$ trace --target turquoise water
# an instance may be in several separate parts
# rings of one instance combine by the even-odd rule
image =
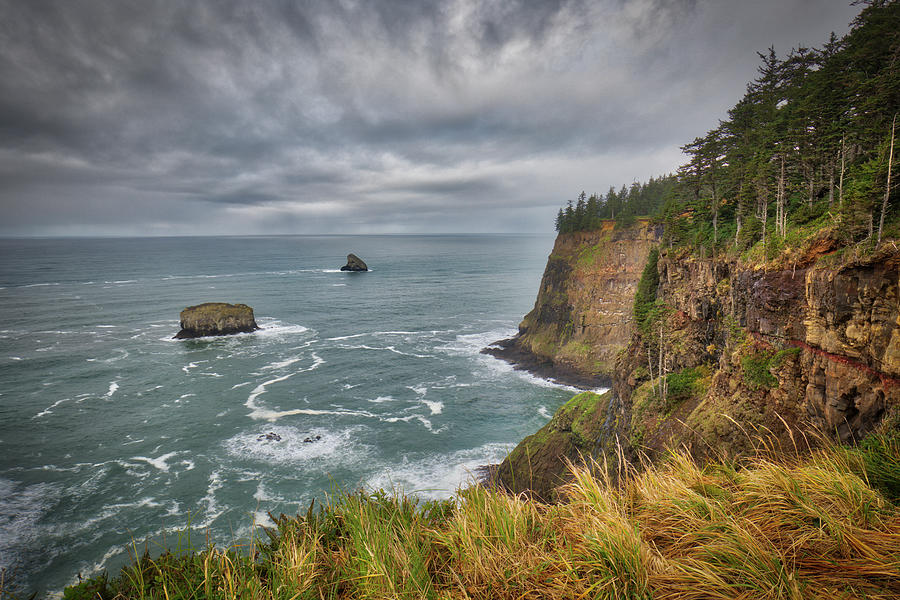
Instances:
[[[132,540],[161,539],[190,524],[221,544],[246,536],[254,524],[268,523],[267,512],[294,514],[333,488],[394,487],[426,497],[448,497],[477,466],[500,461],[518,440],[541,427],[573,391],[512,370],[502,361],[478,353],[485,345],[514,333],[517,323],[532,306],[552,240],[550,236],[292,237],[0,240],[0,563],[24,589],[51,593],[99,569],[118,570]],[[173,341],[182,307],[207,301],[245,302],[254,308],[261,332],[196,340]],[[365,274],[338,271],[349,251],[361,256],[373,270]]]

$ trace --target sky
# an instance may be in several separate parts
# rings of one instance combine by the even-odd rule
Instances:
[[[795,46],[822,46],[831,31],[843,36],[859,9],[842,0],[368,0],[169,0],[0,0],[0,236],[36,236],[451,233],[552,233],[555,213],[567,200],[672,172],[684,161],[679,147],[717,126],[757,74],[758,52],[773,46],[781,57]]]

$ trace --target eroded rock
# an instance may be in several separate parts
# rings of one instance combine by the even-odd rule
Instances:
[[[368,268],[365,262],[353,253],[347,255],[347,264],[341,267],[340,271],[349,271],[353,272],[368,271]]]
[[[218,336],[252,332],[259,329],[254,317],[253,309],[245,304],[234,304],[215,302],[211,302],[185,308],[180,314],[180,324],[182,328],[175,336],[176,339],[189,339],[210,336]]]

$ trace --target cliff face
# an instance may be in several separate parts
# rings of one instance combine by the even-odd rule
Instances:
[[[631,318],[635,287],[655,237],[647,225],[631,235],[613,240],[612,232],[560,236],[550,258],[535,308],[523,321],[516,343],[552,360],[589,373],[613,373],[610,400],[593,404],[592,422],[611,424],[612,431],[601,430],[590,445],[592,454],[612,453],[612,444],[621,443],[626,456],[636,457],[639,451],[653,457],[672,445],[684,445],[697,454],[738,454],[749,451],[765,436],[786,447],[820,435],[844,442],[858,440],[878,427],[889,413],[900,411],[900,250],[890,241],[865,254],[850,248],[835,252],[827,240],[818,242],[787,260],[763,264],[723,258],[703,259],[680,250],[659,250],[657,301],[662,317],[642,334],[633,328]],[[532,465],[546,463],[553,450],[544,451],[532,440],[527,449]],[[588,261],[582,258],[604,242],[607,249]],[[566,468],[558,463],[551,477],[563,478]],[[510,460],[500,478],[517,474]]]
[[[888,410],[900,406],[900,291],[898,284],[900,252],[891,244],[885,244],[869,256],[812,256],[798,265],[768,267],[718,260],[700,260],[663,251],[658,266],[660,278],[659,299],[670,311],[662,344],[668,371],[676,375],[683,369],[706,363],[713,368],[709,384],[677,410],[681,426],[674,425],[672,415],[656,415],[648,442],[653,450],[674,442],[738,452],[755,443],[755,430],[768,430],[787,443],[792,431],[816,431],[844,442],[858,440],[877,427]],[[622,366],[634,368],[646,362],[639,348],[648,340],[635,340]],[[632,399],[641,382],[634,376],[617,386],[621,394]],[[632,423],[631,432],[640,427],[649,423]]]
[[[650,249],[657,241],[657,230],[647,221],[640,221],[628,228],[617,230],[613,221],[607,221],[599,231],[559,234],[547,263],[533,310],[525,316],[519,327],[519,334],[507,344],[507,352],[494,352],[500,357],[525,362],[551,364],[554,374],[578,374],[588,382],[609,382],[614,370],[615,355],[630,339],[632,331],[632,305],[635,289]]]

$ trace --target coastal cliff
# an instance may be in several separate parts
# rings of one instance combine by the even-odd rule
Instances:
[[[695,455],[735,456],[754,452],[764,439],[783,448],[829,439],[844,443],[855,443],[880,427],[900,406],[900,251],[891,239],[865,251],[855,246],[836,249],[827,232],[772,261],[725,255],[705,259],[684,248],[658,248],[658,258],[642,276],[643,262],[629,262],[621,257],[647,256],[654,244],[651,226],[642,222],[633,229],[620,232],[615,241],[601,233],[560,234],[548,263],[534,310],[524,320],[515,343],[555,365],[560,364],[589,378],[608,373],[612,380],[608,401],[580,404],[599,414],[567,415],[567,420],[607,425],[593,430],[594,439],[584,440],[579,450],[585,457],[657,457],[670,448],[683,446]],[[567,443],[540,444],[529,437],[498,467],[498,481],[512,491],[525,491],[528,481],[538,482],[533,491],[546,498],[546,481],[564,481],[573,437]],[[639,324],[635,319],[635,292],[641,278],[653,283],[652,317]],[[551,440],[560,413],[535,437]],[[613,259],[583,260],[589,254]],[[585,327],[566,327],[584,318]],[[606,242],[606,250],[592,248]]]
[[[614,220],[605,220],[598,230],[559,234],[548,259],[534,307],[524,318],[515,337],[498,343],[499,347],[487,350],[493,355],[564,381],[568,381],[588,387],[610,383],[615,369],[615,354],[628,343],[632,333],[632,315],[631,306],[638,281],[650,250],[658,242],[659,230],[644,218],[627,227],[617,228]]]

